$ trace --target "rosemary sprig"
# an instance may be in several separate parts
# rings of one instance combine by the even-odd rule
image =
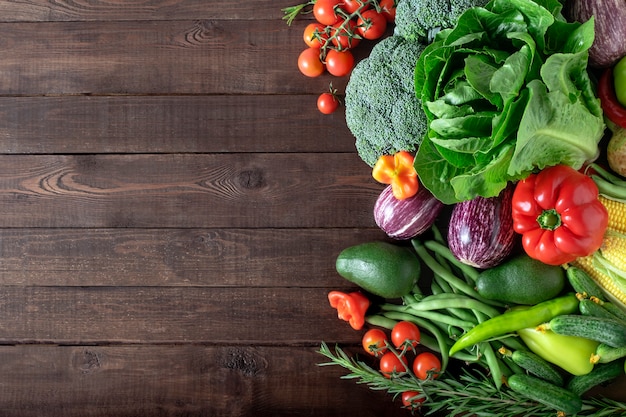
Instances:
[[[472,416],[483,417],[499,417],[507,415],[521,417],[557,417],[557,410],[548,409],[543,405],[532,401],[505,387],[498,389],[491,378],[479,369],[462,369],[459,376],[453,376],[449,371],[435,379],[420,381],[410,371],[397,374],[388,379],[366,363],[355,357],[351,357],[338,346],[332,352],[326,343],[322,342],[319,352],[331,361],[319,365],[339,365],[350,372],[340,378],[345,379],[355,379],[357,383],[365,384],[374,390],[385,390],[391,394],[397,395],[407,390],[417,390],[426,400],[422,411],[423,415],[431,415],[444,412],[448,416],[465,415],[470,411]],[[576,416],[626,416],[626,405],[617,401],[604,398],[583,399],[583,411]]]

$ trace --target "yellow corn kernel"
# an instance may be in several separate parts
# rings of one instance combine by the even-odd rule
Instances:
[[[615,230],[626,234],[626,204],[622,202],[610,199],[609,199],[601,195],[600,194],[599,199],[602,203],[607,209],[608,213],[608,229]]]
[[[612,264],[620,270],[626,272],[626,235],[619,234],[608,231],[605,235],[600,250],[601,254]]]
[[[577,258],[573,264],[585,272],[601,287],[609,294],[612,296],[622,304],[622,308],[626,308],[626,294],[614,283],[613,279],[599,270],[594,264],[594,255],[589,255],[589,256]]]

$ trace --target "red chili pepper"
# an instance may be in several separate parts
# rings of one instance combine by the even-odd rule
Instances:
[[[339,291],[330,291],[328,297],[331,307],[336,308],[338,312],[338,317],[343,320],[348,321],[352,328],[359,331],[363,326],[365,322],[365,314],[370,304],[370,302],[368,298],[358,291],[347,294]]]
[[[601,106],[606,116],[614,123],[625,129],[626,127],[626,108],[618,101],[613,83],[612,68],[607,68],[602,74],[598,83],[598,95],[600,99]]]
[[[419,183],[417,175],[413,165],[414,157],[408,152],[404,151],[400,151],[392,155],[382,155],[377,161],[373,168],[372,173],[373,178],[379,182],[385,184],[391,184],[394,197],[399,200],[403,200],[411,197],[415,195],[419,188]]]
[[[513,195],[512,210],[515,232],[522,234],[523,247],[529,256],[550,265],[560,265],[572,261],[578,257],[589,255],[598,249],[601,245],[608,221],[608,211],[598,199],[598,187],[592,179],[568,166],[559,165],[545,169],[537,174],[533,174],[518,183]]]

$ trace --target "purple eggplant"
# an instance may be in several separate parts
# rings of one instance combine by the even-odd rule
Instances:
[[[399,240],[407,240],[415,237],[421,234],[430,228],[443,208],[445,206],[431,194],[425,187],[421,186],[415,196],[403,200],[399,200],[392,195],[392,186],[387,186],[381,193],[374,206],[374,218],[376,223],[389,237]]]
[[[513,186],[509,185],[496,197],[487,198],[479,197],[472,200],[457,203],[453,209],[449,223],[448,242],[450,249],[460,261],[478,268],[485,269],[498,265],[511,254],[515,246],[515,234],[513,228],[512,205]]]

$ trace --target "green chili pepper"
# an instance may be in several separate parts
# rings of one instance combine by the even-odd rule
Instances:
[[[497,337],[529,327],[533,327],[548,321],[557,315],[566,314],[570,314],[578,310],[579,302],[574,293],[563,296],[546,301],[526,309],[516,310],[509,311],[480,323],[460,337],[450,349],[450,356],[461,350],[474,345],[483,341]]]

